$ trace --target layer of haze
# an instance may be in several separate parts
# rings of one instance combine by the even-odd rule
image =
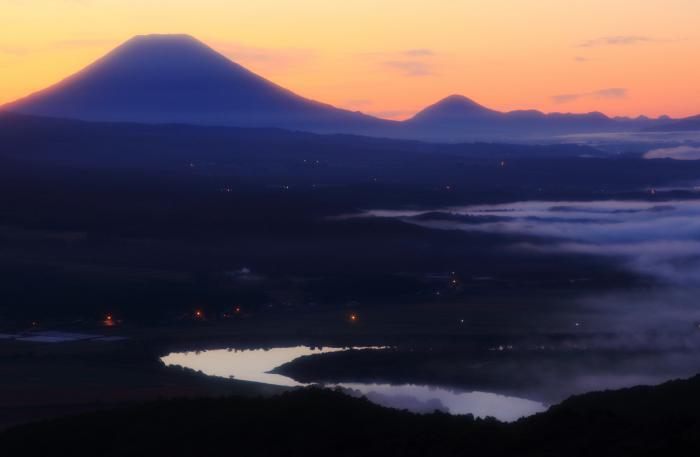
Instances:
[[[76,71],[135,34],[158,33],[188,33],[262,75],[302,95],[351,109],[399,120],[451,93],[461,93],[498,110],[533,108],[549,111],[602,111],[610,115],[667,114],[680,117],[700,113],[700,59],[696,59],[700,45],[700,2],[693,0],[402,0],[358,0],[351,2],[320,0],[259,0],[255,2],[160,0],[0,0],[0,103],[7,102],[55,82]]]
[[[539,237],[539,243],[527,242],[512,246],[517,249],[549,253],[569,253],[617,258],[629,270],[653,277],[664,283],[696,287],[700,285],[700,241],[696,238],[700,225],[700,200],[666,201],[662,202],[609,200],[603,201],[558,202],[554,201],[528,201],[491,205],[484,205],[450,208],[439,213],[414,211],[371,211],[367,214],[385,217],[397,217],[409,222],[436,229],[475,231]]]

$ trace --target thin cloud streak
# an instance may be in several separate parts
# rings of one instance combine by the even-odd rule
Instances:
[[[434,56],[435,52],[430,49],[422,48],[418,48],[420,49],[414,49],[403,51],[403,54],[407,56],[416,57],[427,57]]]
[[[106,46],[116,46],[119,42],[111,39],[91,38],[83,39],[72,39],[53,41],[40,46],[30,47],[20,45],[14,46],[4,46],[0,47],[0,53],[12,55],[18,57],[27,55],[38,52],[63,50],[75,48],[97,47]]]
[[[283,48],[272,48],[249,46],[241,43],[223,42],[213,43],[214,48],[234,61],[246,64],[256,64],[260,66],[264,66],[270,69],[285,69],[294,66],[306,63],[316,57],[315,53],[309,49]]]
[[[369,99],[352,99],[348,100],[345,100],[343,104],[343,105],[353,107],[362,107],[371,106],[373,103],[373,101]]]
[[[391,60],[383,62],[384,65],[397,71],[406,76],[416,77],[429,76],[433,75],[434,73],[430,66],[424,62],[411,60]]]
[[[624,99],[628,97],[628,91],[624,88],[605,88],[592,92],[582,93],[560,94],[552,96],[551,99],[556,103],[562,104],[572,102],[584,98],[611,99]]]
[[[579,44],[578,47],[585,47],[616,46],[625,46],[656,42],[661,41],[647,36],[631,35],[617,35],[615,36],[610,36],[602,37],[585,41]]]

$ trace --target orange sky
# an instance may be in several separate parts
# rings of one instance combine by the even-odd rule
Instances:
[[[0,104],[44,87],[76,71],[137,33],[188,33],[267,78],[302,95],[343,107],[386,117],[403,118],[449,94],[460,93],[498,110],[533,108],[549,111],[602,111],[610,115],[667,114],[680,117],[700,112],[700,0],[445,0],[266,0],[246,1],[204,0],[0,0]]]

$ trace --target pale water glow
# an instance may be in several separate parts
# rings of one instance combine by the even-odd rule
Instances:
[[[341,387],[359,391],[371,401],[380,405],[419,412],[431,412],[435,410],[439,410],[453,414],[472,414],[477,417],[494,417],[502,421],[511,421],[543,411],[547,408],[541,403],[526,399],[479,391],[460,391],[430,386],[409,384],[401,385],[353,383],[341,383]]]
[[[268,372],[275,368],[299,357],[316,354],[342,351],[342,348],[311,348],[303,346],[268,349],[248,349],[242,350],[228,349],[173,353],[161,358],[166,365],[177,365],[199,371],[209,375],[290,387],[301,386],[305,385],[288,377]]]
[[[413,384],[397,385],[366,383],[341,383],[326,386],[348,389],[353,393],[366,396],[370,401],[385,406],[419,412],[429,412],[439,410],[455,414],[472,414],[478,417],[491,416],[503,421],[511,421],[543,411],[547,408],[541,403],[524,399],[477,391],[460,391],[431,386],[411,385]],[[167,366],[180,366],[196,370],[208,375],[292,387],[305,385],[285,376],[268,372],[275,368],[302,356],[347,350],[342,348],[312,348],[298,346],[282,348],[236,350],[230,349],[175,353],[171,353],[161,359]]]

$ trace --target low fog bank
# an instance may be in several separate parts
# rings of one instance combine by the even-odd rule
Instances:
[[[472,231],[536,237],[536,242],[520,243],[510,246],[515,250],[548,253],[568,253],[615,258],[630,271],[652,277],[660,283],[690,286],[700,285],[700,200],[670,201],[632,201],[611,200],[607,201],[530,201],[491,205],[477,205],[418,212],[369,211],[370,216],[395,217],[414,224],[435,229]]]
[[[400,344],[389,349],[366,351],[359,350],[299,358],[275,371],[305,382],[347,383],[352,382],[439,386],[460,392],[485,391],[554,404],[572,395],[594,391],[644,385],[654,385],[673,379],[687,378],[700,372],[700,307],[696,302],[700,288],[678,288],[658,287],[645,290],[634,290],[584,296],[572,302],[562,302],[556,307],[544,312],[535,308],[527,311],[514,309],[506,316],[497,315],[498,319],[521,323],[521,331],[511,325],[508,330],[493,334],[475,334],[468,338]],[[465,311],[465,321],[471,321],[476,326],[488,319]]]

